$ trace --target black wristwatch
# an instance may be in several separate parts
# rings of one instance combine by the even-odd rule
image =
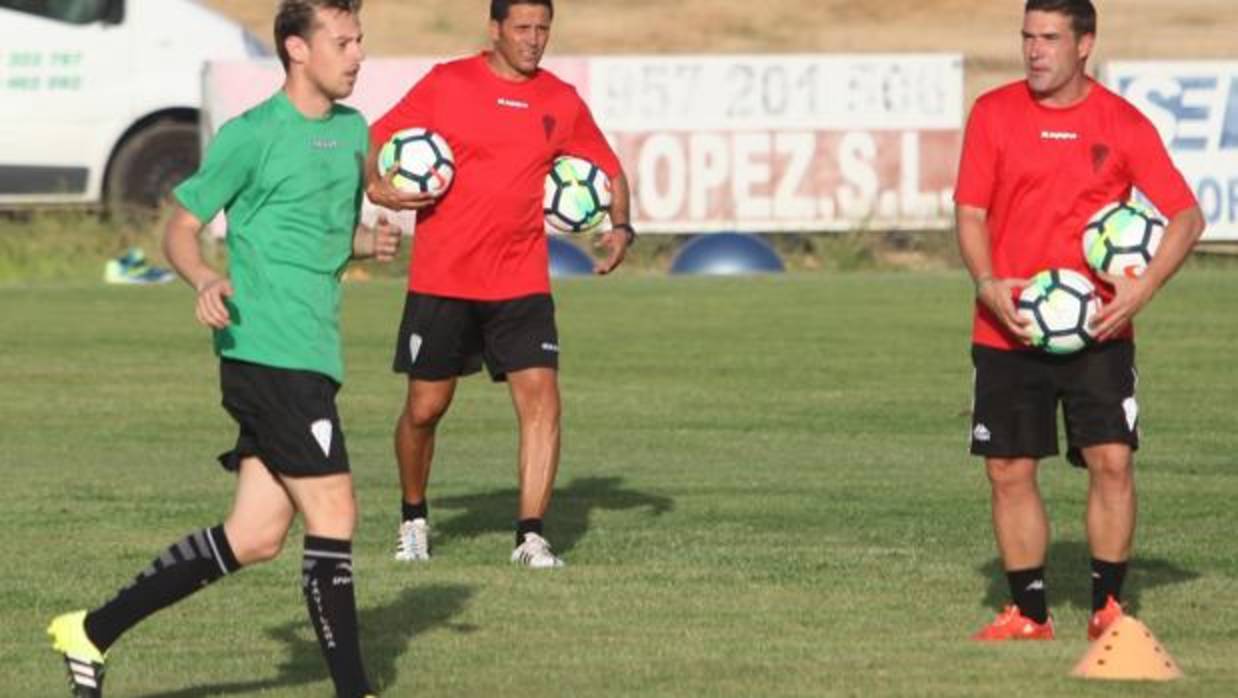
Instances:
[[[612,225],[612,230],[622,230],[626,232],[627,236],[627,245],[631,246],[637,238],[637,234],[634,228],[628,223],[620,223]]]

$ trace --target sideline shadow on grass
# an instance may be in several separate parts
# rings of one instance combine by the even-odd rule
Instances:
[[[1046,586],[1050,608],[1063,605],[1091,612],[1090,552],[1086,543],[1078,541],[1062,541],[1051,544],[1046,561]],[[1186,582],[1200,577],[1198,572],[1182,568],[1167,560],[1156,558],[1141,557],[1136,550],[1131,560],[1123,589],[1123,605],[1127,612],[1136,615],[1139,610],[1141,592],[1145,590]],[[998,610],[1009,602],[1009,589],[1000,557],[991,560],[977,569],[990,583],[982,604]]]
[[[654,517],[674,510],[674,499],[623,488],[623,477],[578,477],[567,485],[555,488],[547,518],[547,533],[557,553],[569,552],[588,531],[591,513],[598,509],[619,511],[646,507]],[[469,538],[494,532],[508,532],[513,530],[520,493],[515,487],[477,494],[431,499],[433,509],[464,509],[461,514],[434,524],[434,545],[441,549],[454,538]]]
[[[439,626],[453,627],[460,632],[470,632],[476,629],[470,626],[451,626],[450,619],[461,612],[474,592],[470,586],[437,584],[407,589],[390,603],[360,610],[359,615],[362,635],[361,643],[368,676],[375,690],[381,694],[396,682],[398,659],[409,651],[410,642],[417,636]],[[285,689],[331,680],[308,617],[301,617],[296,621],[266,630],[266,635],[287,645],[287,653],[277,667],[278,675],[272,678],[207,685],[145,695],[141,698],[207,698],[219,696],[246,695],[266,690]]]

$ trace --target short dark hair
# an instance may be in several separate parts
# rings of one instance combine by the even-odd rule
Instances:
[[[1026,0],[1025,13],[1030,11],[1051,12],[1062,14],[1070,18],[1072,29],[1076,36],[1095,35],[1097,31],[1097,12],[1091,0]]]
[[[274,22],[274,30],[275,48],[286,71],[291,63],[285,44],[287,38],[294,36],[307,40],[315,27],[316,18],[315,14],[318,9],[331,9],[354,15],[360,12],[363,0],[281,0]]]
[[[498,22],[502,22],[507,19],[511,6],[520,4],[533,5],[539,5],[547,7],[553,20],[554,10],[553,0],[491,0],[490,11],[490,20]]]

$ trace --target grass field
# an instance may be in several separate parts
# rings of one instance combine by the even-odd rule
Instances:
[[[355,551],[364,641],[370,673],[386,696],[1233,696],[1238,689],[1238,560],[1233,531],[1235,497],[1235,270],[1198,265],[1185,271],[1143,316],[1140,349],[1145,446],[1140,455],[1141,522],[1127,600],[1182,665],[1187,677],[1171,687],[1078,682],[1066,674],[1083,651],[1088,589],[1082,522],[1084,478],[1059,459],[1045,462],[1042,477],[1055,527],[1048,583],[1061,638],[1051,643],[983,647],[964,640],[1002,603],[1005,586],[991,541],[986,486],[979,464],[964,454],[971,369],[966,356],[969,288],[960,273],[809,273],[743,280],[632,276],[558,284],[566,408],[564,459],[547,534],[570,563],[564,571],[531,574],[507,563],[514,502],[514,432],[507,393],[479,378],[465,382],[441,434],[431,501],[438,557],[426,567],[399,566],[390,560],[398,496],[388,437],[403,387],[386,369],[402,288],[394,279],[348,286],[344,310],[350,376],[341,400],[363,515]],[[45,646],[43,628],[54,613],[99,603],[181,534],[222,519],[232,481],[211,462],[233,431],[220,407],[206,334],[194,325],[187,289],[29,285],[1,288],[0,518],[0,696],[63,696],[60,660]],[[143,624],[120,642],[109,661],[108,695],[149,698],[331,695],[299,593],[299,533],[279,561],[238,574]]]

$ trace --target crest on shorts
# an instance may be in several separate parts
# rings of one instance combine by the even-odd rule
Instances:
[[[327,419],[321,419],[312,423],[310,427],[311,433],[325,455],[329,457],[330,453],[333,434],[333,427],[331,421]]]
[[[1129,431],[1135,431],[1138,420],[1138,405],[1135,397],[1128,397],[1123,401],[1122,405]]]
[[[418,334],[414,333],[409,336],[408,342],[409,356],[409,363],[411,364],[415,363],[423,343],[423,338]]]

